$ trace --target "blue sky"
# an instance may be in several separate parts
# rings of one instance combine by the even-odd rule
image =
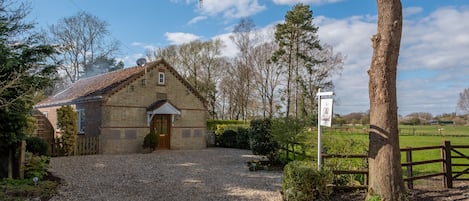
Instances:
[[[37,23],[37,27],[44,28],[56,23],[62,18],[71,16],[80,11],[86,11],[107,22],[112,36],[121,42],[121,50],[116,56],[128,66],[134,66],[136,59],[144,56],[147,49],[162,47],[172,44],[180,44],[195,39],[207,40],[218,37],[226,42],[224,56],[235,56],[236,50],[228,38],[233,26],[237,24],[241,17],[252,17],[259,31],[269,31],[277,23],[282,21],[286,12],[296,3],[301,2],[311,5],[315,19],[315,25],[319,27],[319,37],[322,42],[333,46],[334,50],[346,56],[343,73],[334,77],[336,97],[335,113],[366,112],[369,108],[368,91],[368,76],[366,72],[369,67],[372,52],[370,38],[376,32],[376,0],[204,0],[201,8],[197,0],[37,0],[30,0],[32,11],[29,18]],[[469,86],[469,0],[403,0],[404,14],[404,26],[398,70],[398,98],[399,114],[404,115],[415,112],[429,112],[435,115],[443,113],[459,112],[456,106],[460,92]]]

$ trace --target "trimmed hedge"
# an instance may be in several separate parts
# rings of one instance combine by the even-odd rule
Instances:
[[[241,127],[243,125],[249,124],[249,122],[247,122],[239,120],[207,120],[207,130],[209,130],[213,131],[217,130],[217,125],[240,125],[235,127]]]
[[[329,200],[332,192],[331,188],[327,187],[327,185],[332,183],[332,174],[329,170],[324,170],[318,171],[316,165],[311,162],[301,161],[293,161],[286,165],[284,169],[282,186],[284,199],[286,201],[322,201]]]

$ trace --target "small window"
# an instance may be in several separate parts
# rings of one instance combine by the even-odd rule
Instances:
[[[77,117],[78,115],[77,119],[78,123],[77,121],[78,127],[78,134],[84,134],[84,126],[85,114],[83,109],[79,110],[77,110]]]
[[[159,72],[158,75],[158,85],[165,85],[165,73],[163,72]]]

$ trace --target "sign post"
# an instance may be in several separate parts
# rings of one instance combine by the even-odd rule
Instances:
[[[322,152],[321,135],[322,133],[321,126],[326,126],[330,127],[331,126],[332,118],[333,113],[332,112],[333,99],[329,98],[330,99],[323,99],[320,97],[325,96],[332,96],[335,94],[332,92],[321,92],[321,89],[319,89],[317,94],[318,100],[318,144],[317,142],[318,150],[318,158],[317,162],[318,166],[318,170],[321,170],[322,166]]]

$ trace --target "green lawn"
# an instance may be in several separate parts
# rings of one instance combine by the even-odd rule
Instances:
[[[442,145],[443,141],[450,141],[452,145],[469,145],[469,126],[399,126],[401,135],[400,136],[400,148],[411,147],[416,147],[437,146]],[[363,127],[358,127],[352,128],[359,132],[352,133],[351,128],[347,131],[339,130],[326,130],[323,135],[323,138],[327,139],[330,135],[340,139],[351,139],[363,142],[364,144],[368,144],[368,135],[363,132],[362,133]],[[412,160],[413,162],[437,159],[441,158],[441,154],[439,149],[432,150],[412,151]],[[413,168],[414,175],[418,175],[441,172],[442,163],[434,163],[415,166]],[[469,164],[469,159],[453,159],[453,163],[458,163]],[[463,171],[467,167],[453,167],[453,171]],[[469,156],[469,149],[460,149],[459,151]],[[405,129],[410,130],[416,134],[412,135],[408,133],[403,133]],[[405,152],[401,152],[402,162],[405,162]],[[438,131],[434,132],[437,128],[443,128],[440,135]],[[464,178],[469,178],[469,175],[465,175]],[[453,151],[453,156],[456,155]],[[405,174],[405,168],[403,168],[404,172]]]

